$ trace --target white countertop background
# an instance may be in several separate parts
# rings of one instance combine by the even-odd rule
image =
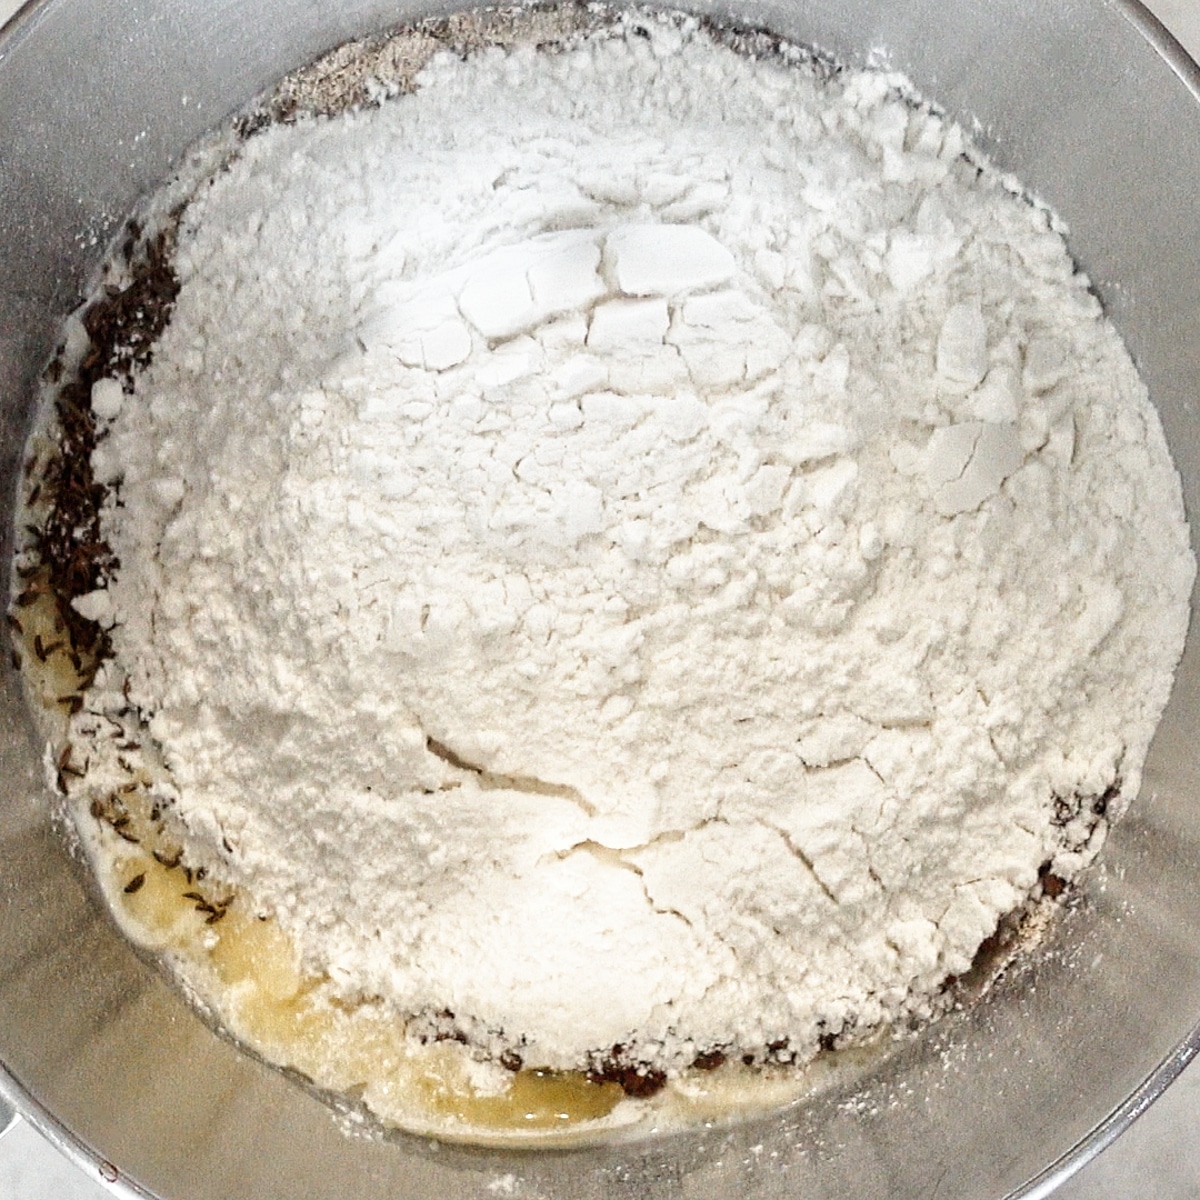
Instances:
[[[1182,1075],[1161,1100],[1111,1147],[1058,1190],[1054,1200],[1198,1200],[1200,1196],[1200,1060]],[[110,1200],[110,1194],[100,1183],[65,1158],[26,1123],[22,1122],[0,1140],[0,1200]],[[1144,0],[1191,53],[1200,61],[1200,0]],[[0,25],[21,5],[22,0],[0,0]]]

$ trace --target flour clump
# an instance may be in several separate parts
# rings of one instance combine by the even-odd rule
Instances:
[[[118,567],[74,609],[106,630],[113,652],[72,725],[98,793],[116,775],[99,719],[140,714],[160,769],[157,794],[194,862],[247,896],[295,945],[301,970],[340,1005],[371,1005],[493,1055],[552,1069],[586,1069],[614,1057],[670,1076],[707,1053],[801,1059],[900,1017],[932,1015],[946,977],[967,972],[980,945],[1051,876],[1070,879],[1099,849],[1108,817],[1131,798],[1184,641],[1193,568],[1177,479],[1144,387],[1046,211],[1020,197],[901,78],[735,54],[689,19],[631,16],[549,53],[522,46],[431,59],[414,94],[333,118],[307,118],[254,135],[182,212],[173,263],[180,285],[169,325],[126,391],[96,385],[94,475],[109,491],[100,524]]]

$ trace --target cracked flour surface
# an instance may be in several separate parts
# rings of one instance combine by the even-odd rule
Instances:
[[[416,94],[358,114],[276,127],[250,140],[184,213],[176,265],[182,284],[171,325],[132,394],[97,384],[95,474],[113,489],[103,525],[121,569],[76,606],[111,629],[115,651],[76,726],[131,699],[148,718],[174,786],[162,789],[199,855],[273,914],[344,997],[383,997],[402,1014],[449,1013],[473,1043],[544,1066],[575,1067],[609,1047],[671,1071],[714,1046],[757,1055],[784,1041],[802,1057],[825,1039],[931,1009],[931,998],[1050,870],[1067,878],[1097,851],[1105,829],[1094,810],[1131,799],[1184,640],[1193,570],[1177,480],[1145,389],[1047,216],[975,164],[961,132],[910,99],[902,80],[738,57],[686,20],[630,18],[559,53],[499,49],[431,62]]]

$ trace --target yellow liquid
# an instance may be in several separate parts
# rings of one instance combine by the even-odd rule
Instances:
[[[213,1009],[224,1028],[271,1063],[297,1071],[322,1089],[360,1100],[384,1123],[444,1139],[494,1145],[587,1143],[624,1129],[697,1124],[780,1107],[845,1074],[827,1055],[803,1071],[751,1071],[734,1062],[714,1071],[691,1071],[649,1100],[629,1100],[617,1083],[593,1081],[586,1073],[527,1068],[509,1072],[490,1063],[482,1071],[467,1048],[453,1041],[424,1043],[408,1034],[404,1021],[381,1002],[345,1003],[330,995],[326,979],[303,974],[296,948],[275,921],[254,914],[249,899],[217,881],[198,878],[184,866],[180,844],[156,817],[149,772],[142,768],[109,799],[76,816],[112,908],[132,941],[163,953]],[[25,581],[27,603],[17,607],[13,638],[31,697],[45,714],[52,744],[65,747],[66,721],[92,665],[71,653],[54,598],[34,579]],[[69,793],[82,772],[65,748],[58,757],[59,783]],[[877,1050],[831,1056],[858,1075]]]
[[[583,1073],[528,1069],[490,1072],[485,1091],[473,1083],[468,1052],[456,1043],[424,1045],[407,1036],[403,1021],[379,1004],[343,1005],[326,997],[322,979],[303,976],[295,948],[275,921],[258,919],[231,889],[196,879],[182,864],[181,846],[154,820],[148,773],[132,776],[110,802],[78,816],[82,825],[97,828],[92,857],[112,906],[128,934],[141,945],[166,953],[192,978],[230,1032],[273,1063],[301,1072],[322,1088],[362,1098],[384,1122],[474,1141],[571,1133],[609,1118],[625,1097],[618,1084],[593,1081]],[[58,755],[59,785],[68,792],[82,770],[65,746],[66,722],[92,665],[72,652],[54,597],[39,574],[17,584],[25,602],[13,608],[11,636],[31,698],[47,717],[53,743],[64,746]]]
[[[232,1032],[274,1063],[300,1071],[321,1087],[363,1097],[376,1114],[406,1126],[422,1125],[446,1135],[552,1134],[607,1119],[625,1097],[619,1084],[593,1081],[581,1073],[526,1069],[505,1073],[504,1087],[481,1089],[472,1084],[468,1051],[454,1042],[421,1046],[406,1035],[404,1023],[377,1005],[342,1006],[324,996],[321,979],[303,975],[294,946],[276,923],[238,909],[241,897],[234,896],[227,908],[210,904],[219,917],[195,899],[202,885],[189,881],[182,867],[164,866],[141,846],[118,847],[109,833],[110,891],[138,941],[181,957],[212,984],[221,1018]]]

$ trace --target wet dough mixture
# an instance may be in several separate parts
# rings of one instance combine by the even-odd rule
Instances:
[[[386,71],[362,82],[363,108],[247,128],[227,166],[171,198],[110,268],[111,298],[159,286],[163,327],[82,379],[34,443],[35,470],[53,483],[73,445],[86,465],[30,508],[44,528],[20,557],[24,649],[37,688],[74,657],[51,764],[139,937],[172,949],[196,988],[235,1032],[326,1086],[355,1093],[386,1118],[420,1126],[403,1064],[421,1063],[426,1109],[465,1122],[464,1095],[503,1115],[565,1086],[584,1118],[718,1063],[801,1063],[903,1018],[926,1018],[1005,917],[1069,880],[1099,849],[1109,818],[1131,798],[1183,644],[1193,570],[1177,477],[1144,387],[1046,211],[1022,197],[896,75],[840,71],[768,39],[712,32],[690,19],[638,13],[589,19],[593,29],[426,57],[410,94],[390,98]],[[58,637],[42,595],[67,590],[69,636]]]

